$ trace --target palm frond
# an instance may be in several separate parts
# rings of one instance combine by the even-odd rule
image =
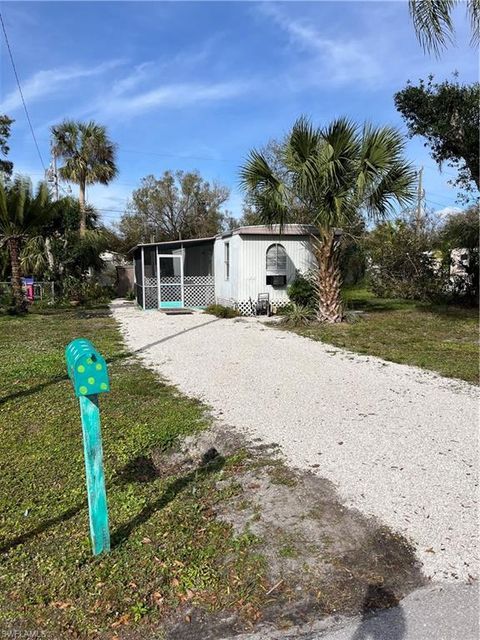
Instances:
[[[274,173],[263,155],[254,149],[250,153],[245,164],[240,168],[240,184],[241,188],[250,193],[253,201],[261,219],[264,224],[272,224],[277,223],[283,226],[288,221],[290,208],[289,207],[289,193],[288,188]]]
[[[480,0],[467,0],[467,12],[469,16],[471,25],[472,36],[471,37],[471,46],[477,46],[480,41]]]
[[[457,3],[457,0],[409,0],[409,9],[413,22],[417,37],[421,45],[426,51],[431,52],[438,56],[442,48],[444,48],[450,43],[452,43],[454,30],[451,16],[454,7]]]
[[[381,177],[377,183],[372,185],[370,190],[363,199],[364,206],[369,216],[373,218],[383,218],[394,212],[396,204],[403,208],[411,204],[415,198],[415,192],[416,172],[413,166],[405,162],[395,161]]]

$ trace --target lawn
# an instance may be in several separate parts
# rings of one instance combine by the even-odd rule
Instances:
[[[366,289],[347,289],[344,293],[347,311],[363,311],[352,321],[336,325],[313,325],[292,329],[302,335],[359,353],[374,355],[389,361],[412,365],[431,370],[445,376],[462,379],[475,384],[479,382],[478,364],[479,354],[478,313],[475,309],[413,302],[405,300],[377,298]]]
[[[236,466],[235,458],[220,461],[187,475],[149,475],[147,462],[152,451],[169,450],[181,435],[193,433],[208,425],[203,407],[162,383],[130,354],[125,353],[117,327],[106,309],[84,310],[73,309],[31,313],[25,318],[0,317],[0,512],[0,629],[42,630],[46,637],[115,637],[122,629],[155,624],[188,602],[212,610],[244,609],[246,617],[254,610],[257,596],[265,591],[263,558],[256,553],[254,537],[233,535],[231,527],[214,518],[212,503],[219,498],[214,483]],[[101,395],[103,443],[112,546],[111,554],[93,559],[90,550],[79,407],[65,374],[63,349],[71,339],[81,336],[90,338],[110,363],[111,393]]]

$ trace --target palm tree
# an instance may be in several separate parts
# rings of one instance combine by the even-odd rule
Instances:
[[[16,310],[21,311],[24,305],[21,281],[20,256],[21,246],[27,238],[35,236],[52,215],[52,209],[55,205],[51,201],[46,183],[40,182],[34,195],[30,180],[24,177],[17,176],[11,185],[7,187],[0,180],[0,246],[6,246],[10,258],[12,289]]]
[[[359,212],[369,217],[384,217],[394,210],[395,204],[402,206],[412,202],[414,195],[415,172],[403,157],[404,141],[399,132],[389,127],[374,127],[367,124],[361,129],[346,119],[340,118],[322,130],[313,127],[307,119],[301,117],[295,124],[280,153],[284,168],[280,178],[260,152],[253,150],[241,170],[241,184],[253,201],[263,224],[280,223],[280,228],[295,217],[299,210],[303,211],[302,218],[317,227],[318,234],[311,236],[318,265],[314,282],[318,297],[316,316],[319,321],[338,322],[343,319],[339,257],[342,227],[346,227],[355,220]]]
[[[85,192],[87,184],[100,183],[106,185],[114,179],[118,172],[115,161],[116,145],[109,139],[105,127],[94,122],[83,123],[70,120],[66,120],[62,123],[52,127],[53,147],[53,153],[59,158],[63,159],[64,163],[59,169],[61,178],[79,184],[79,200],[81,213],[79,229],[81,238],[85,236],[86,228],[86,217]]]
[[[448,43],[453,41],[454,30],[452,16],[455,6],[460,4],[459,0],[409,0],[409,8],[417,36],[424,50],[434,53],[438,55],[441,49],[446,47]],[[478,44],[480,31],[480,0],[467,0],[465,4],[471,25],[472,36],[471,41],[473,46]]]

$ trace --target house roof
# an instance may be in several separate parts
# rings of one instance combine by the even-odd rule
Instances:
[[[133,247],[129,252],[130,253],[136,249],[142,247],[157,246],[168,247],[199,244],[208,242],[212,242],[217,238],[226,238],[235,235],[267,235],[290,236],[301,236],[318,235],[318,231],[316,227],[312,225],[290,224],[285,224],[282,228],[277,224],[272,225],[254,225],[238,227],[222,234],[210,237],[147,243],[140,243]]]
[[[162,246],[162,247],[175,246],[180,247],[184,244],[190,245],[199,244],[207,242],[214,242],[216,236],[190,239],[174,240],[159,242],[144,243],[140,243],[134,246],[128,253],[130,253],[136,249],[141,247]]]
[[[296,235],[305,236],[314,235],[318,235],[318,230],[314,225],[292,224],[286,224],[282,227],[278,223],[273,225],[252,225],[239,227],[217,236],[223,238],[235,235],[279,235],[283,236]]]

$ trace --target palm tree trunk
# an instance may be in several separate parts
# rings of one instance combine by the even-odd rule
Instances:
[[[23,309],[24,303],[21,280],[19,257],[19,243],[18,238],[13,237],[8,239],[8,246],[10,257],[12,277],[11,275],[12,285],[12,291],[16,309],[19,313]]]
[[[339,241],[333,229],[320,230],[320,238],[315,237],[313,241],[315,256],[318,264],[318,268],[314,282],[318,300],[316,314],[316,319],[320,322],[336,323],[343,321],[343,307],[341,297],[341,286],[342,282],[339,264]]]
[[[79,200],[80,216],[79,233],[81,238],[84,238],[86,234],[86,218],[85,195],[85,182],[80,180],[79,187]]]

